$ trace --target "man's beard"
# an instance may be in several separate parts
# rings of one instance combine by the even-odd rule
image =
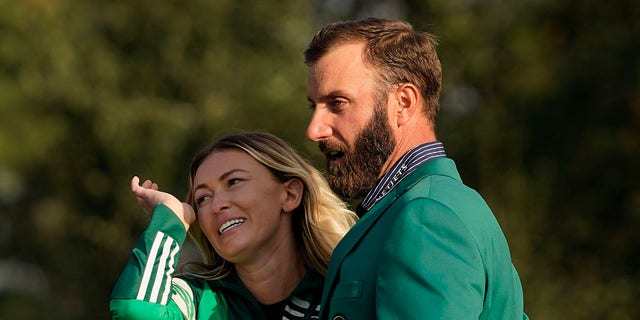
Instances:
[[[333,191],[345,198],[354,199],[364,197],[375,184],[381,171],[382,166],[394,150],[395,144],[385,110],[384,99],[376,103],[373,116],[357,135],[353,150],[348,150],[344,144],[325,141],[320,142],[320,148],[326,155],[328,151],[339,151],[345,153],[340,161],[331,167],[328,160],[328,181]]]

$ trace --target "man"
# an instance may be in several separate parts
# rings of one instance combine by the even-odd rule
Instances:
[[[322,299],[321,319],[528,319],[523,310],[523,294],[518,274],[512,264],[507,242],[494,216],[481,196],[463,184],[452,159],[447,158],[442,143],[436,139],[435,128],[441,82],[441,66],[435,50],[435,39],[427,34],[414,31],[408,22],[371,19],[328,24],[315,35],[305,52],[305,62],[309,67],[307,93],[313,112],[307,131],[308,138],[318,143],[327,160],[329,180],[335,191],[347,198],[365,198],[356,210],[362,217],[336,248],[331,258]]]

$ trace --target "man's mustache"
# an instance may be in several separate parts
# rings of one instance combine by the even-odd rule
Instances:
[[[329,140],[324,140],[319,142],[319,148],[322,153],[327,154],[331,153],[332,152],[345,152],[347,148],[342,144],[337,142],[327,141]]]

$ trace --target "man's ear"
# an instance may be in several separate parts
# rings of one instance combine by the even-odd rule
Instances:
[[[282,206],[283,211],[287,213],[291,212],[296,209],[300,205],[304,191],[304,187],[303,182],[296,178],[292,178],[284,183],[284,186],[286,194],[285,198],[283,199]]]
[[[401,83],[394,93],[394,97],[396,100],[396,123],[398,127],[402,126],[409,121],[410,118],[414,116],[417,112],[421,112],[422,107],[421,105],[419,89],[413,83]]]

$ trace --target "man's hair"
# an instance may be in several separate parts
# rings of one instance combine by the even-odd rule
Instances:
[[[332,49],[343,44],[361,42],[365,44],[363,55],[363,61],[372,67],[377,72],[380,89],[387,89],[394,85],[405,83],[411,83],[417,86],[425,102],[423,108],[425,114],[434,126],[438,113],[442,74],[440,62],[436,50],[437,41],[433,35],[415,30],[412,25],[404,21],[395,21],[373,18],[369,18],[361,20],[330,23],[317,32],[304,52],[305,62],[309,67],[319,60]]]
[[[225,136],[204,147],[195,157],[191,165],[189,191],[186,201],[197,210],[194,197],[194,179],[199,167],[213,153],[228,150],[238,150],[244,152],[263,165],[282,183],[295,178],[300,180],[304,186],[301,204],[293,213],[293,230],[305,264],[322,275],[326,273],[329,258],[336,245],[356,221],[357,217],[347,206],[330,188],[323,175],[311,164],[284,141],[273,134],[261,132],[242,132]],[[204,263],[190,263],[191,270],[185,272],[192,276],[209,280],[225,278],[232,272],[233,265],[219,256],[201,229],[197,218],[195,222],[188,232],[203,256]]]

